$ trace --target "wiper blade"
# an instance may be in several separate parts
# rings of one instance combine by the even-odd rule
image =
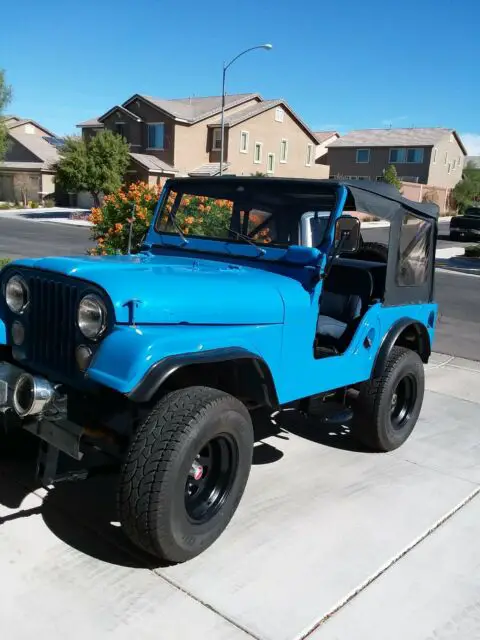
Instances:
[[[235,230],[230,227],[226,226],[226,230],[234,234],[239,238],[243,240],[257,249],[258,253],[258,257],[265,255],[266,251],[262,248],[260,247],[253,241],[247,236]]]
[[[183,240],[184,244],[188,244],[189,242],[185,236],[181,228],[171,210],[168,214],[168,217],[170,221],[177,231],[182,240]]]

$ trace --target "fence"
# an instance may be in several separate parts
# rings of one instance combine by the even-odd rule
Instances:
[[[449,188],[423,184],[406,182],[402,182],[401,192],[404,197],[416,202],[423,202],[428,201],[433,202],[440,207],[440,212],[444,214],[450,210],[450,201],[451,189]]]

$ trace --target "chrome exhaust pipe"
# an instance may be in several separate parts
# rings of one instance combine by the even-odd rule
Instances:
[[[13,406],[19,417],[23,418],[40,415],[53,399],[55,393],[55,389],[48,380],[38,376],[33,376],[28,373],[24,373],[17,379],[13,393]]]

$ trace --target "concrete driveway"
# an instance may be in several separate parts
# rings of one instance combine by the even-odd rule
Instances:
[[[189,564],[169,567],[154,566],[127,544],[115,522],[111,479],[99,478],[59,486],[48,494],[30,483],[34,454],[29,439],[23,443],[21,456],[0,452],[0,552],[2,595],[0,602],[0,620],[9,640],[68,636],[69,640],[102,638],[154,640],[247,640],[252,638],[274,640],[412,640],[443,639],[472,640],[480,636],[480,432],[478,428],[480,364],[436,355],[428,368],[426,397],[421,419],[412,438],[399,450],[387,455],[359,451],[345,428],[331,433],[290,413],[277,417],[277,431],[267,428],[255,451],[255,463],[244,499],[229,528],[212,548]]]

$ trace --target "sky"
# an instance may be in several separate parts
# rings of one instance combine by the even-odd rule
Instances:
[[[84,0],[75,3],[62,0],[26,0],[6,3],[2,10],[2,27],[0,31],[0,68],[4,68],[14,96],[8,112],[35,119],[60,135],[78,133],[76,123],[101,114],[136,93],[168,98],[221,94],[222,63],[248,47],[271,42],[272,51],[257,50],[240,58],[227,72],[227,93],[259,92],[264,98],[283,98],[313,130],[335,129],[341,133],[360,128],[441,126],[457,129],[471,154],[480,154],[479,0],[335,0],[242,0],[238,2],[186,0],[168,2],[161,0]]]

